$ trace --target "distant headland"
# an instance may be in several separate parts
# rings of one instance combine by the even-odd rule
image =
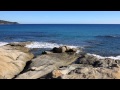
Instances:
[[[7,24],[20,24],[18,22],[14,22],[2,20],[0,20],[0,25]]]

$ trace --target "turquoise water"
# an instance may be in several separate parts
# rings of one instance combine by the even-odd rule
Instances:
[[[36,24],[38,25],[28,24],[24,25],[20,24],[21,25],[0,25],[0,41],[1,43],[6,42],[17,42],[26,41],[39,42],[43,42],[43,44],[48,43],[53,43],[67,45],[80,46],[84,47],[85,51],[89,53],[98,54],[104,56],[115,56],[120,55],[120,25],[118,24]]]

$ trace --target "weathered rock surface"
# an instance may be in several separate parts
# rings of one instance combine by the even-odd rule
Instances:
[[[56,70],[52,71],[51,78],[72,79],[120,79],[120,60],[115,60],[108,58],[104,59],[100,59],[94,56],[86,55],[88,54],[83,54],[82,56],[78,58],[77,62],[76,63],[78,64],[72,64],[68,66],[63,68],[63,69],[60,68]]]
[[[79,67],[75,69],[68,73],[64,73],[62,69],[62,71],[60,70],[58,70],[56,71],[60,73],[59,76],[61,79],[120,79],[120,68],[115,67],[110,69],[109,68],[97,67],[98,68],[90,67]],[[66,70],[67,72],[67,69]]]
[[[120,60],[115,60],[108,58],[104,59],[100,59],[94,56],[89,55],[85,54],[83,55],[81,55],[83,56],[79,58],[76,62],[78,64],[82,64],[91,65],[95,67],[102,67],[106,68],[113,67],[117,64],[120,65]]]
[[[14,50],[19,50],[23,52],[29,52],[30,50],[30,49],[25,47],[26,45],[32,43],[30,42],[21,42],[19,43],[12,43],[5,45],[5,47],[3,48]]]
[[[30,51],[26,48],[21,46],[18,46],[20,47],[16,46],[7,45],[5,46],[0,47],[0,79],[11,79],[13,78],[21,72],[24,68],[26,64],[26,62],[27,62],[33,58],[35,56],[27,51]]]
[[[66,66],[74,62],[78,59],[79,55],[76,53],[72,51],[70,52],[64,52],[65,50],[62,51],[62,49],[59,53],[59,51],[54,53],[54,49],[52,53],[52,51],[50,52],[44,52],[43,55],[39,56],[36,58],[32,60],[31,59],[31,63],[28,69],[28,71],[22,74],[18,75],[15,79],[37,79],[42,77],[50,73],[54,70],[62,66]]]
[[[46,78],[53,79],[53,78],[60,79],[120,79],[120,60],[114,60],[109,58],[101,59],[91,55],[81,52],[77,53],[77,49],[75,48],[71,48],[67,46],[62,46],[58,48],[56,48],[56,47],[49,51],[45,51],[41,53],[43,54],[37,54],[40,56],[36,56],[33,60],[33,54],[29,53],[30,51],[30,49],[26,48],[26,44],[30,44],[31,42],[25,42],[21,43],[14,43],[8,44],[4,46],[0,47],[0,79],[13,79],[11,78],[18,79],[42,79],[40,78],[48,79]],[[27,63],[30,59],[31,61],[29,65],[28,64],[26,69],[24,68],[26,65],[26,61]]]

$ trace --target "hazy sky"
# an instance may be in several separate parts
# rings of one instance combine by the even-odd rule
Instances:
[[[120,24],[120,11],[0,11],[0,20],[3,20],[14,21],[18,22],[22,24]]]

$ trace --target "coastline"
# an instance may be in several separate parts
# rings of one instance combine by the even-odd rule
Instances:
[[[66,46],[62,46],[54,48],[43,50],[39,48],[34,48],[30,49],[25,46],[31,44],[31,42],[21,42],[17,43],[12,43],[1,46],[0,47],[0,52],[8,53],[8,50],[12,50],[11,51],[9,51],[16,55],[13,56],[15,57],[18,55],[13,52],[19,53],[19,51],[22,53],[32,53],[27,55],[34,55],[34,57],[32,56],[30,60],[25,62],[24,66],[20,66],[22,69],[18,72],[17,68],[14,72],[14,75],[9,77],[5,75],[4,79],[9,79],[7,78],[14,79],[56,79],[54,78],[59,79],[120,79],[120,75],[119,73],[120,69],[119,64],[120,66],[120,59],[118,58],[101,57],[96,55],[97,56],[90,54],[86,53],[80,49],[78,50],[81,52],[77,52],[78,48]],[[2,73],[4,71],[5,67],[0,67],[1,71],[3,69]],[[2,55],[0,55],[1,58],[7,58],[6,56]],[[12,54],[9,54],[10,60],[12,60]],[[3,78],[0,70],[0,76],[1,80]],[[26,59],[21,56],[21,60],[23,61]],[[11,73],[12,72],[8,70],[7,73]],[[9,65],[8,68],[12,66],[13,67],[12,65]],[[35,53],[36,51],[37,53],[37,54]],[[20,64],[19,62],[18,65]],[[30,73],[32,74],[27,74]],[[111,75],[112,72],[112,77]],[[1,64],[2,66],[2,63]]]

